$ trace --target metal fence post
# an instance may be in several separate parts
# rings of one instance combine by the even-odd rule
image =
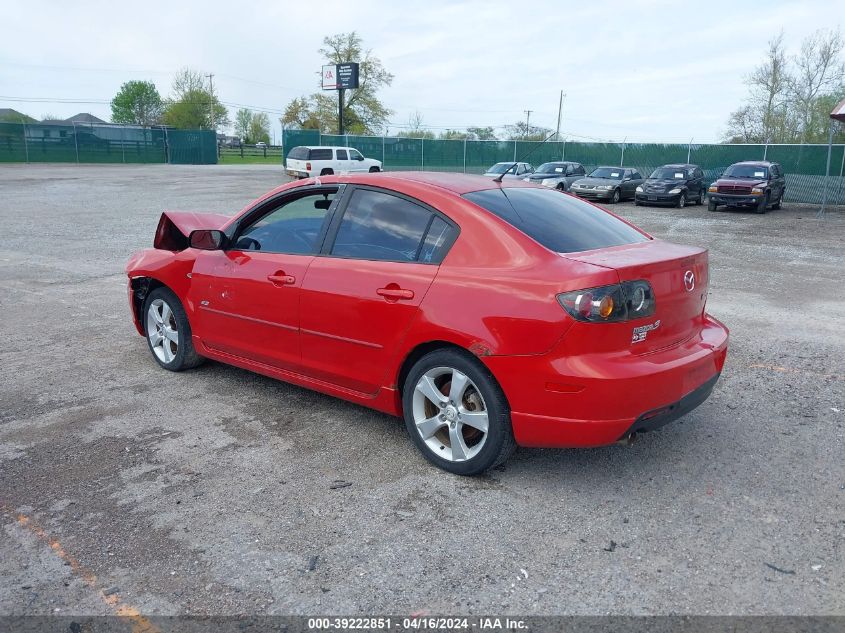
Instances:
[[[122,125],[120,129],[121,129],[121,142],[122,162],[124,163],[126,162],[125,157],[125,125]]]
[[[817,216],[819,218],[823,217],[824,212],[827,200],[828,182],[829,178],[831,157],[833,134],[834,136],[834,119],[831,118],[829,124],[829,138],[827,155],[826,170],[823,191],[822,203]]]
[[[764,148],[763,161],[766,161],[767,157],[768,143],[767,141],[764,145]]]
[[[382,170],[384,169],[385,161],[385,136],[382,136]]]
[[[467,139],[465,136],[464,140],[463,149],[463,171],[465,174],[467,170],[466,168],[467,146]]]
[[[23,134],[25,154],[25,162],[29,164],[28,148],[27,133],[26,124],[22,122],[23,130]]]
[[[79,155],[78,140],[76,130],[75,121],[73,121],[73,131],[75,147],[77,163],[79,164]]]
[[[561,160],[564,161],[565,159],[565,151],[566,141],[564,138],[562,145],[562,156]]]
[[[170,149],[169,142],[169,137],[167,131],[167,127],[164,127],[165,143],[164,142],[165,155],[164,157],[166,165],[171,163]]]
[[[691,138],[688,145],[688,151],[687,164],[689,164],[691,160],[691,145],[694,138],[695,137],[691,137]]]
[[[517,142],[518,141],[514,140],[513,163],[514,162],[516,162],[517,158]]]
[[[623,141],[621,151],[620,166],[621,168],[624,164],[624,155],[626,144],[627,136],[626,136]]]
[[[424,170],[424,138],[421,138],[421,170]]]

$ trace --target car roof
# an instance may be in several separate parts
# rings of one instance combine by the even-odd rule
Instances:
[[[504,181],[500,184],[488,177],[472,174],[441,172],[381,172],[377,174],[364,176],[369,179],[374,176],[378,178],[393,179],[426,184],[439,187],[459,195],[481,190],[497,188],[503,186],[531,187],[531,185],[520,180],[515,180]]]
[[[666,164],[661,167],[669,168],[698,168],[698,165],[694,164],[684,163],[676,163],[672,164]]]
[[[313,149],[355,149],[348,146],[302,146],[300,147],[305,147],[310,150]]]
[[[736,165],[747,165],[766,166],[770,166],[777,163],[775,163],[768,161],[740,161],[733,164]]]

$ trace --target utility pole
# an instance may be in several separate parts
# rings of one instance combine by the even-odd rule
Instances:
[[[210,90],[210,115],[211,129],[215,131],[214,112],[214,105],[213,98],[214,100],[213,83],[213,74],[205,75],[209,78]]]
[[[560,141],[560,130],[562,118],[562,111],[563,103],[567,95],[561,90],[560,95],[559,108],[557,122],[556,141]]]
[[[530,128],[530,114],[534,111],[530,110],[525,110],[526,116],[527,114],[526,121],[526,134],[529,132]]]
[[[344,135],[344,120],[343,116],[344,104],[344,95],[345,91],[342,87],[338,91],[338,102],[339,106],[338,115],[338,122],[339,126],[338,135]]]

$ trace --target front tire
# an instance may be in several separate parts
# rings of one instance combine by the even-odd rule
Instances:
[[[620,202],[621,198],[621,193],[619,189],[615,189],[611,201],[612,204],[616,204]]]
[[[677,200],[676,207],[680,209],[686,208],[685,207],[687,202],[686,199],[686,192],[681,192],[679,195],[678,202]]]
[[[767,192],[764,197],[757,206],[756,211],[759,214],[765,214],[767,210],[768,206],[770,202],[770,194]]]
[[[148,294],[144,306],[144,322],[146,337],[151,353],[160,366],[170,371],[180,371],[199,366],[205,359],[197,354],[192,341],[192,333],[184,308],[176,295],[167,287],[158,287]]]
[[[516,446],[512,431],[509,406],[501,389],[488,369],[468,353],[453,349],[440,349],[427,354],[414,364],[403,385],[403,412],[407,430],[414,444],[431,463],[451,473],[465,476],[479,474],[502,463],[512,454]]]
[[[369,168],[369,173],[375,173],[380,172],[380,168],[375,166],[373,166]]]
[[[697,205],[700,206],[704,204],[704,193],[703,188],[699,190],[698,196],[696,202]]]

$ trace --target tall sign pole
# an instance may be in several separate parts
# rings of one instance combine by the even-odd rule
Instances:
[[[345,91],[348,89],[357,89],[359,86],[359,63],[344,63],[332,65],[324,65],[322,69],[322,90],[334,90],[338,91],[338,134],[341,135],[345,134],[344,116],[345,102]]]

